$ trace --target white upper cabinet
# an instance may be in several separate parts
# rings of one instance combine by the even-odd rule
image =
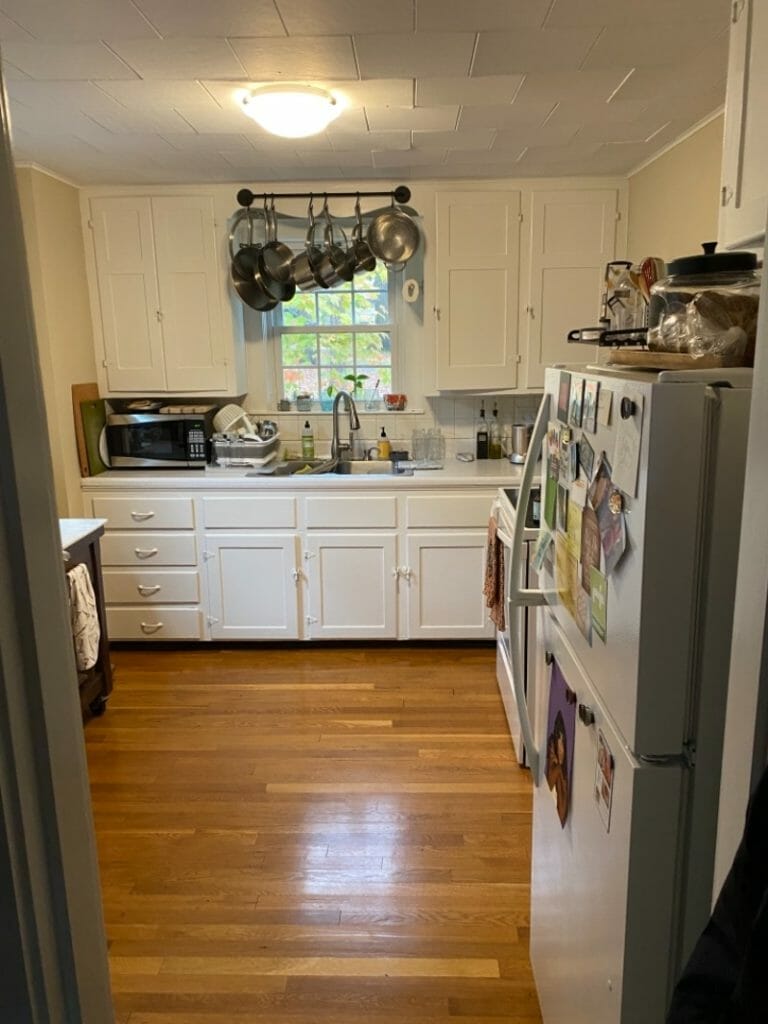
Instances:
[[[98,289],[99,324],[103,341],[108,386],[111,391],[152,391],[165,389],[165,369],[163,357],[163,339],[155,260],[150,199],[142,197],[91,199],[91,217]]]
[[[521,195],[519,191],[468,191],[437,193],[437,388],[444,389],[514,388],[518,386],[518,291]]]
[[[152,393],[234,395],[245,391],[242,334],[233,317],[226,285],[226,269],[220,260],[212,195],[185,195],[93,197],[89,200],[88,223],[93,235],[93,260],[90,266],[94,323],[99,367],[102,394]]]
[[[765,112],[768,100],[768,6],[764,0],[734,0],[732,10],[725,122],[719,237],[721,248],[759,247],[763,245],[768,207],[768,117]]]
[[[527,203],[526,221],[529,227],[529,241],[525,251],[521,286],[528,296],[521,315],[523,344],[523,388],[538,389],[543,388],[545,367],[560,362],[587,362],[596,358],[595,348],[567,343],[568,332],[574,328],[596,325],[599,315],[606,263],[615,258],[618,192],[613,189],[593,190],[559,190],[532,192]]]

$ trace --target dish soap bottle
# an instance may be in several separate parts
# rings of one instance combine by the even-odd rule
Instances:
[[[379,460],[389,460],[391,456],[391,445],[384,427],[382,427],[377,447]]]
[[[489,455],[489,435],[488,424],[485,417],[484,403],[482,401],[476,431],[476,457],[478,460],[483,459],[488,459]]]
[[[314,460],[315,456],[315,445],[313,432],[309,421],[307,420],[304,425],[301,436],[302,454],[302,459]]]
[[[501,427],[498,420],[498,412],[497,403],[493,403],[492,418],[489,427],[489,459],[502,459],[502,436]]]

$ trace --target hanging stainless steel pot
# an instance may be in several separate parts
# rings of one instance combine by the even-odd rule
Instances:
[[[266,229],[266,241],[258,256],[258,268],[268,293],[282,301],[289,301],[295,296],[296,284],[293,278],[291,265],[293,258],[293,252],[287,245],[279,241],[277,235],[277,213],[275,207],[274,197],[268,211],[266,197],[264,203],[264,214]]]
[[[351,281],[354,274],[354,256],[348,247],[346,235],[340,227],[339,231],[345,245],[337,244],[334,223],[328,208],[328,201],[326,196],[321,216],[325,219],[324,244],[319,262],[318,274],[326,287],[331,287],[343,281]]]
[[[313,198],[311,195],[308,207],[308,229],[306,234],[304,251],[296,255],[291,262],[291,273],[298,288],[304,292],[318,287],[329,288],[320,277],[318,272],[320,259],[322,254],[321,248],[315,244],[317,225],[314,215]]]
[[[271,310],[278,304],[278,300],[266,289],[258,267],[258,259],[262,246],[253,244],[253,215],[249,206],[246,213],[248,224],[248,243],[235,252],[232,259],[231,275],[233,284],[241,300],[251,308],[263,312]],[[234,245],[234,237],[230,234],[230,246]]]
[[[391,208],[376,215],[369,224],[367,235],[367,242],[374,256],[389,264],[403,264],[412,257],[418,248],[420,240],[420,233],[417,225],[409,215],[396,207],[393,195]]]
[[[354,273],[370,273],[376,268],[376,259],[363,235],[363,225],[359,193],[356,198],[355,207],[356,222],[353,228],[351,249],[354,259]]]

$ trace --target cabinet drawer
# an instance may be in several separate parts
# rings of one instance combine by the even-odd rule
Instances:
[[[295,528],[297,522],[295,497],[243,497],[207,498],[203,499],[203,518],[206,528],[236,528],[240,529],[255,528]]]
[[[107,519],[106,530],[127,529],[179,529],[192,528],[194,524],[194,511],[192,499],[179,497],[159,498],[150,495],[126,498],[122,497],[94,497],[92,501],[93,513],[95,517]]]
[[[353,496],[341,497],[307,497],[306,502],[306,527],[313,528],[334,529],[347,527],[376,528],[393,528],[397,526],[397,499],[393,496]]]
[[[451,527],[483,527],[487,525],[494,496],[496,490],[489,490],[484,492],[465,495],[452,494],[408,497],[406,502],[407,524],[408,528]]]
[[[202,616],[200,610],[187,608],[170,608],[163,606],[155,605],[151,607],[137,608],[107,608],[108,631],[111,640],[134,640],[202,639]]]
[[[139,602],[143,604],[197,604],[200,599],[199,573],[195,570],[187,571],[157,571],[134,569],[108,569],[103,572],[105,599],[108,604],[135,604]]]
[[[142,564],[147,565],[197,565],[196,537],[192,534],[158,533],[136,532],[107,532],[101,539],[102,564],[105,566]]]

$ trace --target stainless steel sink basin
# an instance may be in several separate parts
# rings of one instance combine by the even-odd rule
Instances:
[[[314,475],[380,475],[392,473],[392,461],[344,460],[327,460],[291,460],[274,464],[259,471],[250,471],[246,473],[247,478],[267,475],[272,476]]]

